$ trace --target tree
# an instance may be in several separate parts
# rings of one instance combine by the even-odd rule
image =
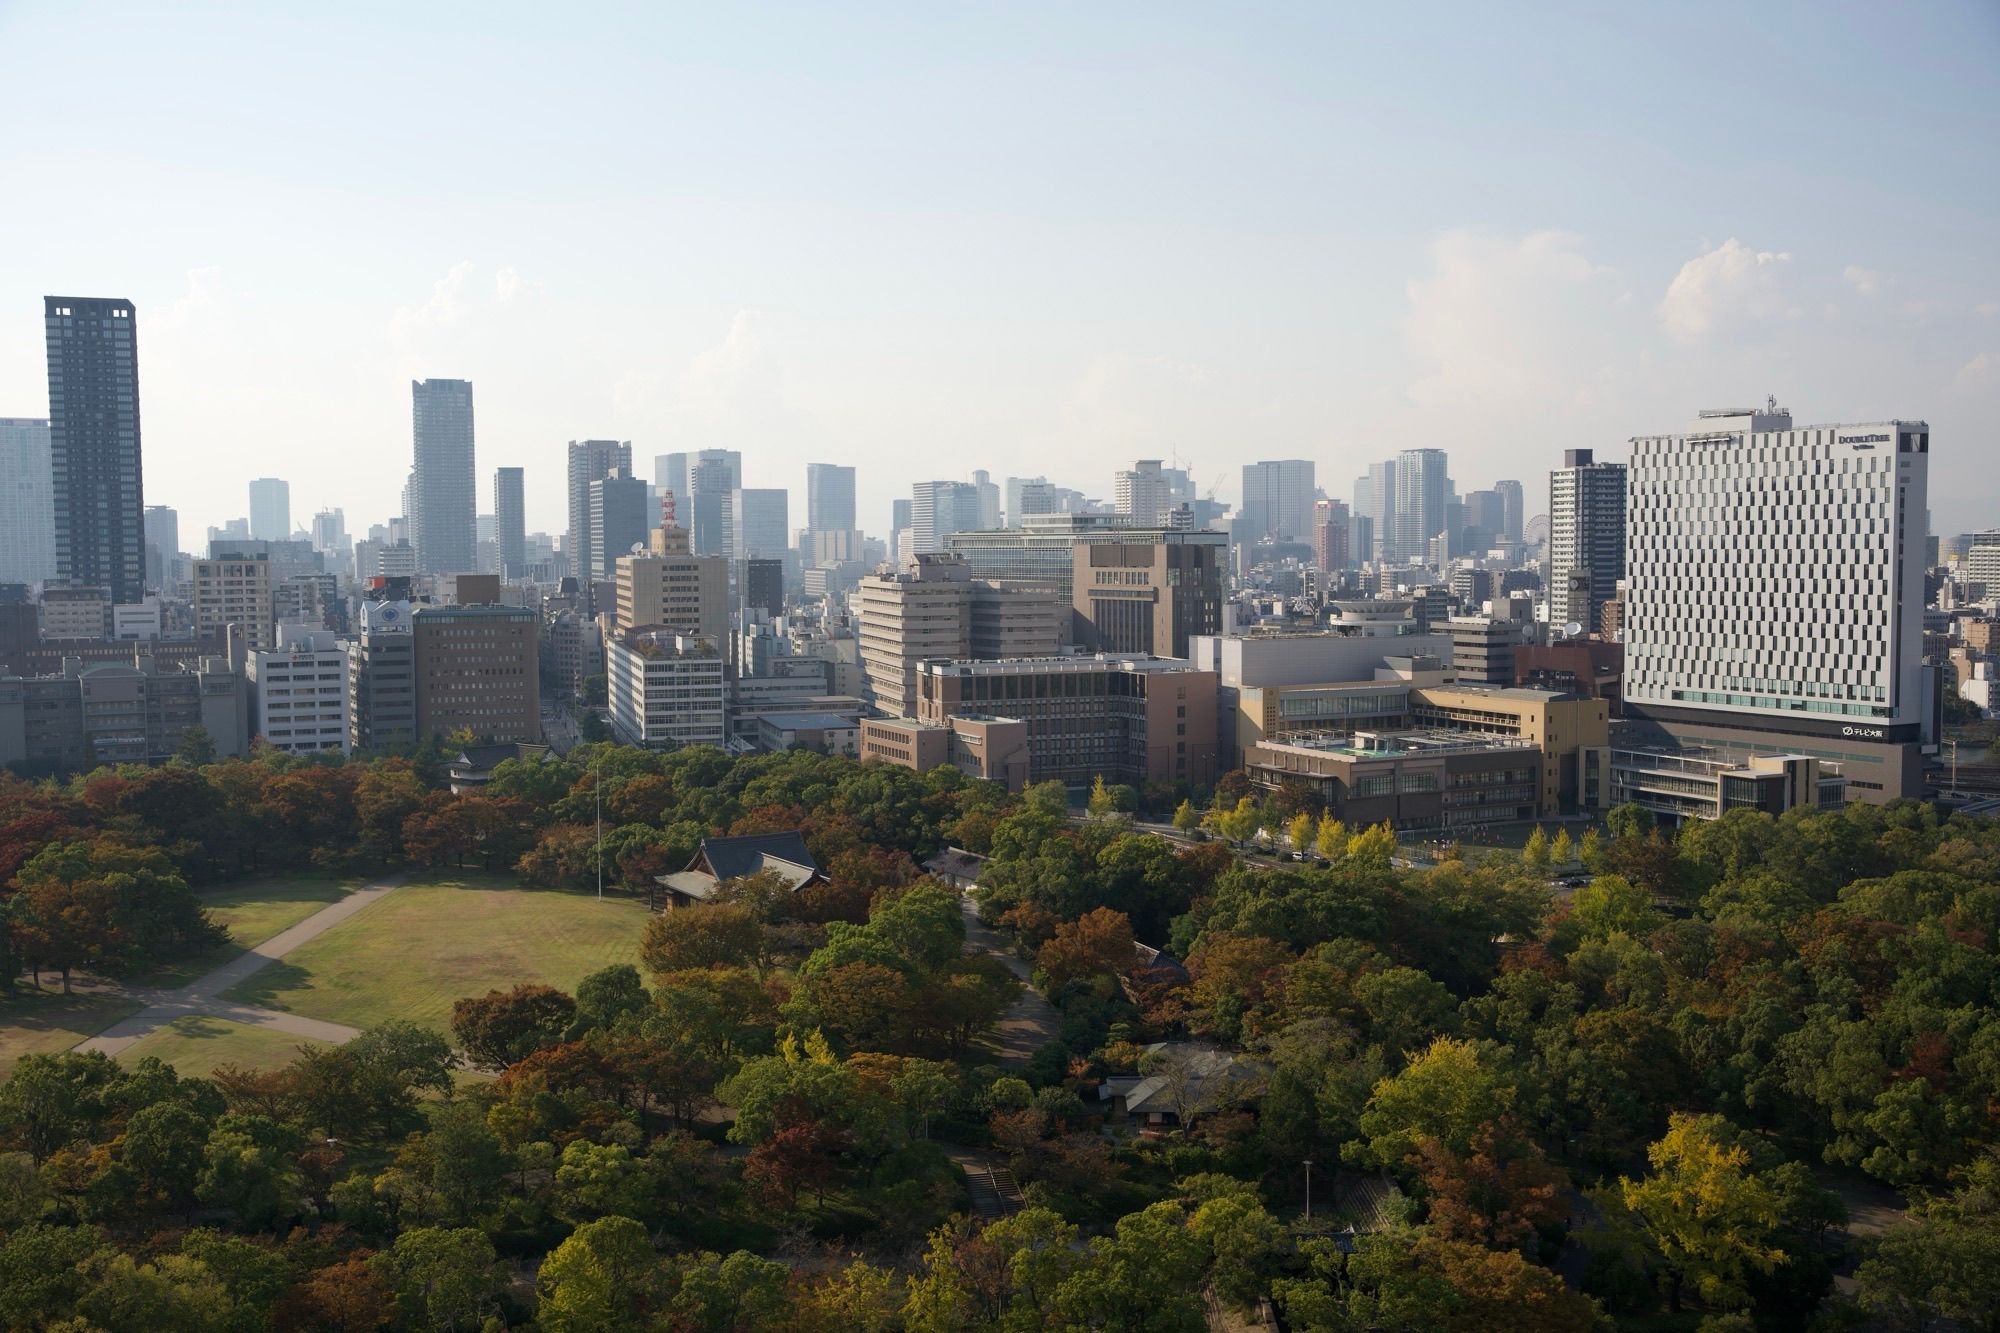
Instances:
[[[1200,1203],[1188,1220],[1187,1231],[1207,1246],[1209,1282],[1219,1296],[1238,1308],[1251,1308],[1268,1289],[1271,1272],[1292,1249],[1286,1230],[1258,1201],[1252,1189],[1224,1194]]]
[[[1315,840],[1319,855],[1328,860],[1336,860],[1345,855],[1349,840],[1348,832],[1344,823],[1333,815],[1330,810],[1321,816],[1315,835]]]
[[[1136,947],[1129,918],[1123,913],[1097,907],[1076,920],[1058,925],[1051,939],[1036,954],[1036,965],[1050,994],[1055,995],[1072,982],[1099,976],[1118,976],[1134,967]]]
[[[1200,826],[1200,816],[1189,799],[1181,799],[1172,816],[1172,826],[1184,835],[1190,834]]]
[[[214,761],[217,757],[217,749],[212,735],[205,726],[198,723],[188,727],[183,731],[174,753],[176,759],[192,767],[199,768]]]
[[[12,1232],[40,1219],[49,1204],[49,1192],[42,1181],[33,1158],[22,1152],[0,1152],[0,1232]]]
[[[38,1164],[59,1149],[93,1131],[105,1113],[105,1095],[124,1076],[115,1062],[101,1052],[27,1055],[21,1058],[4,1084],[0,1084],[0,1127],[24,1147]]]
[[[179,1101],[161,1101],[135,1111],[126,1124],[122,1160],[137,1173],[140,1187],[175,1207],[191,1202],[205,1162],[210,1123]]]
[[[1429,1222],[1432,1233],[1448,1240],[1467,1241],[1497,1250],[1521,1247],[1539,1227],[1554,1225],[1566,1216],[1567,1173],[1550,1164],[1519,1122],[1510,1115],[1497,1125],[1482,1125],[1473,1136],[1469,1152],[1460,1154],[1433,1137],[1416,1142],[1416,1169],[1429,1199]]]
[[[587,975],[577,984],[575,1000],[577,1023],[589,1028],[605,1029],[614,1028],[623,1018],[643,1016],[651,1007],[651,998],[646,991],[636,968],[630,964],[614,964]]]
[[[747,1333],[774,1325],[785,1310],[790,1269],[784,1264],[739,1250],[720,1260],[712,1252],[693,1256],[678,1265],[678,1288],[670,1305],[691,1326],[707,1333]]]
[[[383,1275],[383,1266],[360,1254],[315,1270],[286,1291],[272,1309],[272,1326],[280,1328],[317,1329],[332,1333],[375,1333],[389,1322],[395,1311],[395,1297]]]
[[[1695,1116],[1678,1112],[1670,1116],[1668,1132],[1647,1149],[1653,1171],[1640,1181],[1621,1176],[1615,1187],[1592,1194],[1615,1223],[1632,1229],[1658,1257],[1668,1276],[1670,1307],[1678,1313],[1684,1286],[1692,1285],[1703,1303],[1730,1309],[1747,1303],[1750,1272],[1769,1273],[1786,1258],[1774,1239],[1781,1218],[1777,1193],[1749,1168],[1750,1152],[1736,1142],[1735,1128],[1720,1116]]]
[[[1397,1167],[1416,1150],[1419,1140],[1431,1139],[1457,1155],[1469,1152],[1480,1127],[1500,1119],[1512,1106],[1515,1090],[1502,1073],[1491,1067],[1476,1043],[1440,1036],[1397,1075],[1376,1084],[1358,1123],[1365,1141],[1360,1156],[1382,1167]]]
[[[1394,831],[1385,821],[1350,837],[1346,852],[1347,859],[1359,867],[1379,873],[1386,873],[1391,867],[1397,846]]]
[[[1186,1228],[1181,1204],[1163,1201],[1119,1219],[1113,1234],[1092,1239],[1085,1262],[1059,1284],[1053,1302],[1055,1327],[1144,1330],[1150,1333],[1199,1333],[1207,1324],[1198,1289],[1207,1257],[1203,1243]]]
[[[1537,875],[1545,875],[1550,868],[1551,852],[1549,840],[1543,828],[1538,824],[1531,832],[1523,846],[1521,857],[1524,866]]]
[[[403,1232],[390,1250],[376,1256],[375,1265],[394,1295],[404,1326],[438,1330],[478,1330],[497,1309],[507,1281],[490,1241],[482,1232],[468,1228],[451,1229],[424,1227]]]
[[[615,1143],[597,1144],[578,1138],[565,1146],[554,1179],[560,1214],[577,1221],[612,1216],[635,1216],[646,1210],[647,1183],[642,1165],[623,1145]]]
[[[641,944],[641,960],[657,975],[725,966],[746,966],[761,962],[765,954],[764,925],[750,908],[741,904],[682,906],[651,916],[647,922]]]
[[[1094,780],[1092,788],[1087,800],[1087,813],[1093,819],[1105,818],[1115,813],[1116,807],[1102,775],[1098,774]]]
[[[744,1162],[743,1181],[762,1196],[768,1204],[780,1205],[788,1211],[796,1208],[799,1190],[810,1187],[816,1198],[823,1199],[825,1186],[833,1177],[837,1164],[835,1155],[840,1147],[839,1139],[814,1122],[796,1122],[780,1125],[773,1134],[754,1148]]]
[[[1254,836],[1261,822],[1261,812],[1252,797],[1245,795],[1234,806],[1222,814],[1218,822],[1222,835],[1232,843],[1242,843]]]
[[[1577,854],[1575,845],[1567,828],[1559,828],[1558,832],[1551,844],[1549,850],[1551,865],[1558,867],[1567,867],[1575,863]]]
[[[660,1300],[658,1259],[645,1228],[633,1219],[615,1216],[584,1223],[543,1260],[537,1276],[539,1324],[552,1333],[590,1333],[645,1325]]]
[[[484,1068],[498,1070],[563,1040],[576,1018],[576,1001],[569,995],[545,984],[523,983],[506,992],[491,990],[483,997],[465,997],[455,1003],[451,1022],[454,1035],[474,1065]]]
[[[1288,836],[1294,850],[1302,854],[1310,853],[1314,848],[1317,832],[1317,822],[1310,813],[1302,810],[1291,818],[1288,824]]]
[[[209,1134],[203,1150],[203,1167],[196,1180],[196,1195],[203,1201],[230,1211],[244,1228],[267,1229],[302,1214],[307,1206],[302,1179],[293,1159],[300,1145],[295,1134],[265,1117],[225,1115]]]

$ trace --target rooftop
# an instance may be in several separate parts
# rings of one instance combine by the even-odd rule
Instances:
[[[1259,742],[1260,748],[1347,756],[1361,761],[1512,750],[1536,750],[1535,742],[1509,737],[1476,737],[1452,729],[1416,729],[1396,732],[1304,733],[1279,741]]]

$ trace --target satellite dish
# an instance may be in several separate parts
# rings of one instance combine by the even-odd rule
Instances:
[[[630,548],[630,554],[635,555],[642,555],[646,553],[646,547],[644,543],[640,542],[633,542]]]
[[[1580,622],[1573,621],[1566,623],[1565,630],[1565,636],[1574,638],[1582,635],[1584,631],[1584,627]]]

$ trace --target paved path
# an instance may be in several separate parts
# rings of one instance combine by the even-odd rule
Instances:
[[[1043,1045],[1058,1039],[1060,1032],[1060,1016],[1057,1010],[1039,995],[1029,983],[1032,968],[1013,953],[1002,935],[979,922],[976,906],[969,894],[961,893],[961,905],[968,942],[976,948],[999,958],[1022,983],[1022,991],[997,1024],[994,1036],[997,1052],[1003,1065],[1022,1065]]]
[[[401,886],[408,875],[399,874],[353,892],[183,987],[171,989],[132,988],[125,992],[145,1006],[139,1013],[120,1021],[73,1049],[116,1055],[140,1039],[184,1016],[202,1016],[269,1028],[337,1045],[359,1034],[359,1029],[288,1013],[240,1004],[223,998],[223,993]]]

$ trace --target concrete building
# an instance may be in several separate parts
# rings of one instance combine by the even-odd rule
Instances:
[[[1114,510],[1132,526],[1143,527],[1169,526],[1171,513],[1181,505],[1195,498],[1192,482],[1186,470],[1166,468],[1161,460],[1138,460],[1132,469],[1122,470],[1114,475]]]
[[[726,498],[723,555],[739,560],[754,557],[782,558],[792,545],[789,523],[789,492],[782,488],[738,488],[730,492]]]
[[[820,463],[807,465],[807,529],[814,534],[854,531],[857,527],[855,492],[856,470],[853,466]]]
[[[719,644],[728,632],[728,561],[723,557],[680,554],[625,555],[616,560],[616,596],[614,626],[622,631],[651,625]]]
[[[418,739],[416,699],[417,686],[412,604],[406,601],[371,601],[362,603],[357,637],[347,645],[349,751],[383,749],[414,745]]]
[[[1351,515],[1347,505],[1337,500],[1315,501],[1312,529],[1315,566],[1323,572],[1332,573],[1351,568],[1354,562],[1351,552]]]
[[[1503,522],[1500,536],[1504,543],[1518,543],[1522,540],[1524,527],[1524,494],[1522,484],[1518,480],[1502,479],[1495,483],[1494,489],[1501,497],[1503,509]]]
[[[420,573],[475,571],[476,500],[475,436],[472,386],[468,381],[452,379],[413,381],[414,462],[409,491],[410,542],[415,550]]]
[[[1460,681],[1506,687],[1515,682],[1517,652],[1539,631],[1534,622],[1521,618],[1482,615],[1478,616],[1453,616],[1444,622],[1453,644],[1451,660],[1454,673]]]
[[[1592,449],[1566,451],[1564,467],[1550,472],[1549,547],[1546,577],[1550,625],[1560,628],[1575,623],[1587,634],[1597,629],[1601,604],[1612,595],[1619,580],[1626,576],[1627,524],[1627,466],[1620,464],[1595,462]]]
[[[254,734],[263,737],[272,747],[291,753],[348,753],[351,747],[347,652],[331,631],[279,625],[276,648],[249,653],[246,669]]]
[[[1064,512],[1058,494],[1060,489],[1043,477],[1027,478],[1009,477],[1004,484],[1004,508],[1003,521],[1007,527],[1021,527],[1026,519],[1032,516],[1043,516]]]
[[[248,751],[244,678],[219,657],[201,658],[194,666],[162,667],[138,647],[123,661],[84,662],[67,658],[61,675],[33,677],[0,677],[0,765],[21,765],[32,772],[71,773],[101,765],[162,762],[174,756],[195,728],[204,728],[218,757],[240,756]]]
[[[609,561],[627,552],[629,544],[608,551],[599,541],[592,526],[593,484],[615,473],[631,478],[631,446],[629,441],[601,440],[571,440],[566,447],[566,494],[568,509],[568,552],[580,587],[609,570]],[[648,521],[643,495],[639,506],[641,527]]]
[[[1845,802],[1844,783],[1836,764],[1801,754],[1763,754],[1744,756],[1697,747],[1620,745],[1595,748],[1583,754],[1585,807],[1601,811],[1629,803],[1643,806],[1671,826],[1690,820],[1713,820],[1736,808],[1756,809],[1775,816],[1796,808],[1808,810],[1837,809]]]
[[[1472,737],[1457,731],[1434,732],[1417,730],[1316,736],[1258,743],[1246,755],[1245,768],[1253,781],[1269,791],[1288,785],[1303,786],[1322,799],[1329,813],[1354,829],[1386,822],[1398,830],[1449,834],[1489,824],[1529,821],[1537,817],[1536,793],[1542,784],[1541,755],[1534,745],[1522,740]]]
[[[538,614],[527,608],[497,606],[421,607],[412,614],[417,690],[416,728],[420,737],[447,736],[464,728],[478,740],[540,742]]]
[[[696,554],[729,555],[726,536],[727,508],[729,495],[742,487],[742,457],[740,451],[710,449],[693,452],[685,456],[688,501],[682,522],[691,532],[691,548]]]
[[[1221,631],[1222,572],[1216,546],[1178,541],[1089,542],[1072,548],[1073,640],[1085,650],[1185,658],[1190,637]]]
[[[1364,485],[1357,481],[1355,512],[1368,520],[1372,536],[1371,549],[1357,554],[1357,562],[1368,560],[1391,561],[1407,558],[1397,547],[1395,520],[1397,509],[1397,478],[1395,460],[1386,460],[1369,466]]]
[[[1268,536],[1294,540],[1309,539],[1312,509],[1316,494],[1315,466],[1310,460],[1278,460],[1245,464],[1242,468],[1242,500],[1238,510],[1238,526],[1245,540],[1253,543]]]
[[[177,510],[165,505],[147,505],[144,512],[143,524],[147,566],[146,582],[149,587],[165,591],[173,591],[186,582],[185,562],[182,557]]]
[[[134,604],[115,605],[110,608],[108,637],[117,642],[151,642],[161,638],[165,628],[164,606],[158,597],[149,596]]]
[[[1443,450],[1432,447],[1402,450],[1396,459],[1394,475],[1395,500],[1391,523],[1396,558],[1423,563],[1429,560],[1431,540],[1446,531],[1446,503],[1449,484],[1447,456]]]
[[[56,563],[50,421],[46,419],[0,418],[0,581],[40,585],[55,577]]]
[[[973,578],[968,563],[950,554],[920,556],[901,572],[875,574],[861,580],[857,594],[859,614],[859,652],[873,705],[885,713],[906,717],[915,716],[917,663],[929,658],[967,658],[980,651],[1009,656],[1043,656],[1055,651],[1061,611],[1051,591],[1037,586],[1007,585]]]
[[[1605,701],[1540,690],[1458,684],[1426,684],[1411,691],[1411,721],[1434,732],[1519,741],[1534,747],[1539,758],[1533,816],[1540,819],[1575,813],[1581,800],[1580,754],[1609,742],[1608,708]]]
[[[268,541],[288,541],[292,535],[289,483],[276,478],[259,478],[248,483],[250,535],[252,539]]]
[[[1027,725],[1030,780],[1086,784],[1101,774],[1107,782],[1211,784],[1216,776],[1216,676],[1175,659],[1102,654],[1086,656],[977,661],[930,660],[919,664],[917,722],[943,726],[960,717],[1008,718]]]
[[[251,555],[220,552],[213,558],[197,560],[193,563],[194,619],[197,632],[219,632],[231,625],[242,626],[250,649],[266,649],[275,646],[275,620],[270,557],[262,554]]]
[[[737,613],[746,622],[753,616],[777,617],[785,612],[784,562],[781,558],[753,557],[739,558],[736,567]]]
[[[44,589],[41,598],[40,631],[42,639],[48,641],[103,641],[110,637],[112,600],[108,588],[81,586],[52,586]]]
[[[860,757],[860,722],[854,715],[823,712],[787,712],[763,714],[757,720],[757,742],[759,749],[767,752],[800,748],[824,754]]]
[[[623,743],[659,748],[679,748],[690,745],[722,746],[725,740],[725,690],[722,658],[714,642],[703,638],[641,629],[609,641],[605,649],[609,711],[614,732]]]
[[[1772,406],[1704,413],[1693,433],[1632,440],[1624,695],[1635,749],[1669,744],[1747,757],[1798,754],[1838,768],[1850,799],[1883,802],[1922,792],[1923,747],[1934,743],[1938,707],[1936,679],[1921,660],[1929,427],[1919,420],[1795,427],[1790,413]]]
[[[494,478],[494,509],[496,536],[500,553],[500,573],[509,581],[525,578],[527,570],[524,482],[524,469],[519,467],[504,467],[496,470]]]
[[[50,412],[51,493],[57,580],[76,586],[103,586],[114,603],[132,603],[144,595],[143,467],[134,306],[125,299],[45,297],[45,336]]]
[[[584,535],[579,550],[585,563],[577,565],[580,590],[598,581],[616,578],[616,560],[648,544],[651,520],[646,483],[630,475],[621,467],[588,482]],[[591,610],[603,610],[592,599]]]
[[[554,690],[561,697],[573,699],[584,697],[586,680],[604,672],[604,638],[598,620],[584,617],[574,610],[565,608],[555,611],[546,618],[543,635],[543,660]]]
[[[968,561],[973,577],[1054,588],[1059,604],[1075,606],[1075,547],[1095,543],[1134,545],[1158,544],[1208,547],[1213,550],[1212,563],[1219,568],[1226,562],[1229,536],[1219,531],[1129,527],[1116,515],[1066,513],[1029,518],[1007,530],[957,533],[946,540],[946,549]]]
[[[948,549],[947,539],[956,533],[980,531],[978,490],[970,483],[940,480],[917,482],[912,491],[910,537],[912,554],[919,555],[942,552]]]
[[[1031,764],[1027,723],[1019,719],[982,715],[960,715],[933,724],[904,718],[860,720],[860,757],[923,772],[948,764],[975,778],[1003,783],[1012,791],[1021,791],[1028,783]]]

